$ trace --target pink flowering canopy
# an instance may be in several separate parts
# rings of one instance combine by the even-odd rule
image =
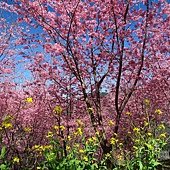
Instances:
[[[14,37],[16,48],[23,47],[19,52],[24,69],[28,71],[31,78],[21,84],[22,90],[15,90],[11,92],[11,98],[4,99],[4,95],[9,94],[5,91],[1,92],[0,104],[2,108],[13,114],[17,112],[18,120],[31,126],[36,127],[36,132],[42,134],[49,129],[55,124],[64,124],[67,128],[67,135],[75,128],[77,119],[81,119],[86,126],[85,130],[88,135],[95,132],[100,131],[102,135],[103,141],[107,141],[107,137],[111,137],[114,132],[122,136],[132,129],[129,124],[129,115],[134,123],[142,126],[146,107],[146,98],[150,103],[149,109],[150,113],[154,113],[156,109],[162,110],[163,115],[155,118],[159,121],[169,122],[170,86],[170,58],[168,49],[169,45],[169,15],[170,7],[166,0],[157,1],[149,0],[129,0],[125,1],[119,0],[116,1],[112,0],[57,0],[14,0],[12,4],[1,2],[0,7],[12,13],[16,13],[18,28],[24,27],[18,37]],[[10,56],[14,56],[17,50],[11,51],[10,46],[13,42],[8,39],[9,43],[4,43],[5,31],[0,36],[0,56],[4,57],[3,62]],[[12,78],[11,70],[6,63],[0,66],[0,75],[10,74]],[[63,110],[62,114],[58,115],[54,113],[55,106],[61,106]],[[24,100],[30,96],[34,101],[27,104]],[[0,85],[4,88],[8,87],[12,88],[10,84],[5,85],[3,81]],[[102,145],[103,149],[107,147],[107,142]],[[32,30],[23,33],[25,28]],[[15,107],[17,111],[12,110],[10,107]],[[4,22],[2,18],[0,22]]]

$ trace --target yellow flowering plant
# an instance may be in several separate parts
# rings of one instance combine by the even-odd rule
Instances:
[[[155,112],[155,114],[160,115],[164,114],[163,113],[160,109],[156,109]]]
[[[28,97],[24,100],[28,103],[33,103],[33,98],[32,97]]]
[[[2,130],[3,128],[8,129],[14,128],[13,127],[12,123],[13,117],[11,115],[7,115],[3,118],[1,126]]]
[[[16,155],[13,159],[13,163],[15,164],[16,162],[17,164],[21,161],[20,160]]]
[[[56,105],[53,110],[53,112],[59,115],[61,115],[61,114],[63,110],[61,106]]]
[[[129,170],[137,169],[142,170],[147,170],[149,169],[156,170],[157,166],[160,165],[159,158],[161,152],[165,146],[166,144],[166,137],[165,133],[160,132],[159,128],[157,128],[156,131],[157,134],[155,134],[155,129],[153,130],[151,130],[147,133],[145,132],[146,128],[145,130],[141,130],[139,134],[138,132],[138,135],[135,135],[133,139],[133,157],[129,160],[127,160],[126,165],[127,166],[126,169]]]
[[[133,146],[132,148],[133,154],[127,155],[125,163],[124,169],[129,170],[147,170],[151,169],[152,170],[156,170],[158,166],[162,165],[159,161],[160,154],[166,145],[167,138],[167,134],[165,131],[166,129],[164,124],[162,123],[158,124],[156,118],[155,118],[153,113],[152,117],[150,112],[149,114],[148,108],[151,104],[149,100],[147,100],[149,99],[145,100],[146,108],[146,116],[143,123],[143,126],[134,126],[133,131],[131,135],[131,139],[133,142]],[[156,109],[155,113],[160,116],[162,113],[160,109]]]
[[[51,143],[53,147],[49,150],[43,150],[45,160],[42,164],[41,168],[43,169],[45,167],[49,169],[56,170],[62,170],[79,169],[83,170],[84,169],[88,169],[90,170],[91,168],[96,169],[98,168],[98,164],[97,159],[95,156],[96,152],[99,147],[99,141],[97,135],[86,138],[84,134],[84,131],[81,122],[77,122],[78,127],[75,130],[75,131],[68,135],[63,141],[63,143],[55,136],[49,138],[50,142]],[[58,129],[60,127],[56,126],[55,127],[54,129]],[[75,143],[76,139],[80,143]],[[38,149],[40,148],[42,147],[38,147]]]

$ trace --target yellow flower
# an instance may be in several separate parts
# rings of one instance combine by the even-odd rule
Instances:
[[[63,131],[64,129],[65,131],[65,126],[62,125],[60,126],[55,125],[54,128],[55,130],[59,130],[59,129]]]
[[[88,157],[86,155],[85,157],[84,155],[83,160],[87,162],[88,161]]]
[[[162,133],[162,135],[161,133],[159,137],[162,138],[166,138],[166,133]]]
[[[161,123],[158,127],[159,130],[165,130],[165,126],[162,124]]]
[[[146,121],[144,121],[144,126],[148,126],[150,124]]]
[[[52,150],[53,148],[53,146],[51,145],[44,145],[46,146],[42,146],[42,150],[45,150],[43,151],[48,150]]]
[[[71,140],[71,136],[69,136],[67,138],[69,142]]]
[[[65,129],[66,128],[62,125],[61,124],[60,128],[63,132]]]
[[[108,121],[109,126],[111,126],[116,125],[114,124],[116,123],[111,120]]]
[[[14,157],[13,159],[13,163],[19,163],[20,161],[21,160],[17,157]]]
[[[140,129],[136,127],[133,129],[134,132],[139,133]]]
[[[123,156],[120,154],[118,154],[117,157],[118,160],[121,161],[123,160]]]
[[[49,131],[46,137],[48,138],[53,137],[53,133],[50,131]]]
[[[40,145],[34,145],[33,148],[34,149],[40,148]]]
[[[43,150],[41,149],[43,148],[39,145],[34,145],[32,148],[32,150],[39,151]]]
[[[145,99],[144,102],[144,103],[146,106],[150,106],[150,100],[149,99]]]
[[[161,115],[162,113],[163,112],[159,109],[156,109],[155,112],[156,114]]]
[[[56,130],[60,129],[59,128],[59,126],[55,125],[54,128]]]
[[[85,152],[82,148],[81,150],[80,148],[79,153],[84,153]]]
[[[87,145],[90,141],[91,144],[93,141],[93,140],[94,139],[90,138],[87,140]]]
[[[125,114],[129,116],[133,115],[132,114],[131,112],[126,112]]]
[[[61,115],[61,114],[63,110],[61,107],[62,106],[55,106],[53,110],[53,112],[57,113],[55,114]]]
[[[110,140],[110,144],[115,145],[118,140],[116,138],[112,137]]]
[[[87,110],[89,113],[93,113],[94,111],[94,109],[89,107]]]
[[[29,97],[24,100],[28,103],[33,103],[33,98],[31,97]]]
[[[77,130],[74,134],[76,135],[74,136],[80,135],[81,137],[83,133],[81,128],[77,128]]]
[[[147,132],[148,136],[152,136],[152,133],[148,132],[148,134]]]
[[[31,128],[27,127],[25,127],[24,130],[26,132],[30,132],[31,130]]]
[[[92,138],[88,138],[86,142],[86,144],[90,143],[94,143],[98,140],[97,139],[96,137],[90,137]]]
[[[71,149],[70,146],[66,146],[66,149],[67,151]]]
[[[37,170],[40,170],[41,168],[42,167],[37,167]]]
[[[77,143],[76,142],[74,146],[77,148],[79,148],[81,146]]]
[[[14,126],[10,123],[6,122],[2,122],[2,127],[7,128],[5,129],[9,128],[9,129],[13,127]]]

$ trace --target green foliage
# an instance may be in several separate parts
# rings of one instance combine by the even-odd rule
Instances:
[[[1,150],[1,152],[0,159],[4,159],[5,157],[6,151],[6,147],[4,145]]]
[[[0,166],[0,170],[8,170],[9,168],[8,169],[8,164],[6,160],[5,161],[6,152],[6,148],[4,145],[1,149],[0,160],[1,162]]]
[[[8,170],[8,166],[5,164],[1,164],[0,167],[1,170]]]
[[[133,153],[133,157],[129,160],[127,160],[126,165],[126,169],[129,170],[156,170],[157,166],[161,164],[160,163],[158,160],[160,155],[160,153],[166,144],[165,140],[164,138],[160,138],[161,136],[162,135],[157,136],[153,136],[155,135],[151,133],[145,133],[145,135],[143,131],[137,133],[135,139],[134,138]]]
[[[166,145],[166,136],[165,131],[164,133],[165,128],[163,124],[161,124],[155,128],[152,128],[148,125],[152,122],[146,123],[146,121],[144,127],[140,128],[136,127],[133,128],[132,138],[133,144],[131,152],[123,150],[122,144],[116,140],[116,147],[113,144],[112,151],[104,156],[101,160],[97,159],[98,157],[97,152],[100,146],[99,141],[97,137],[93,137],[86,139],[82,134],[80,143],[75,143],[71,149],[68,141],[66,141],[67,155],[64,154],[63,147],[60,142],[55,139],[52,139],[51,142],[54,146],[52,150],[45,150],[44,154],[45,160],[42,165],[42,169],[61,170],[103,170],[108,170],[107,163],[109,161],[111,162],[114,168],[109,169],[115,170],[155,170],[160,164],[159,159],[160,153]],[[119,150],[120,154],[116,157],[114,154]],[[112,145],[114,140],[111,140]]]
[[[58,140],[54,139],[50,140],[53,145],[53,149],[51,150],[45,150],[44,153],[45,160],[42,164],[42,169],[60,170],[71,170],[69,169],[76,170],[82,170],[86,169],[93,170],[100,168],[98,166],[97,159],[95,158],[95,154],[99,146],[97,138],[95,137],[89,138],[87,141],[83,136],[82,139],[81,144],[75,143],[72,149],[71,149],[69,145],[67,145],[67,151],[64,152],[61,145]],[[64,154],[67,153],[66,155]]]
[[[145,120],[142,127],[134,127],[133,130],[132,140],[133,142],[133,152],[132,157],[128,158],[125,163],[125,169],[128,170],[156,170],[159,164],[160,166],[161,164],[159,161],[160,154],[161,152],[165,147],[167,143],[166,142],[167,135],[165,131],[165,127],[164,123],[158,124],[156,119],[154,118],[158,116],[163,113],[160,109],[156,109],[155,114],[157,114],[153,116],[153,113],[149,113],[150,103],[151,102],[145,100],[146,114]]]

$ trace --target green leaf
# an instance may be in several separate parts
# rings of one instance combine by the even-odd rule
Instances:
[[[5,157],[6,151],[6,147],[4,145],[1,150],[1,152],[0,159],[4,159]]]
[[[98,167],[97,163],[93,163],[95,164],[91,164],[93,165],[91,166],[93,170],[98,169]]]
[[[153,160],[152,163],[153,167],[155,167],[159,165],[160,165],[162,164],[157,161]]]
[[[0,170],[7,170],[8,169],[7,166],[8,165],[2,164],[0,166]]]
[[[145,144],[149,150],[153,150],[155,148],[150,144],[145,143]]]
[[[77,170],[84,170],[79,166],[78,165]]]
[[[139,165],[139,170],[143,170],[143,165],[141,161],[138,161]]]

